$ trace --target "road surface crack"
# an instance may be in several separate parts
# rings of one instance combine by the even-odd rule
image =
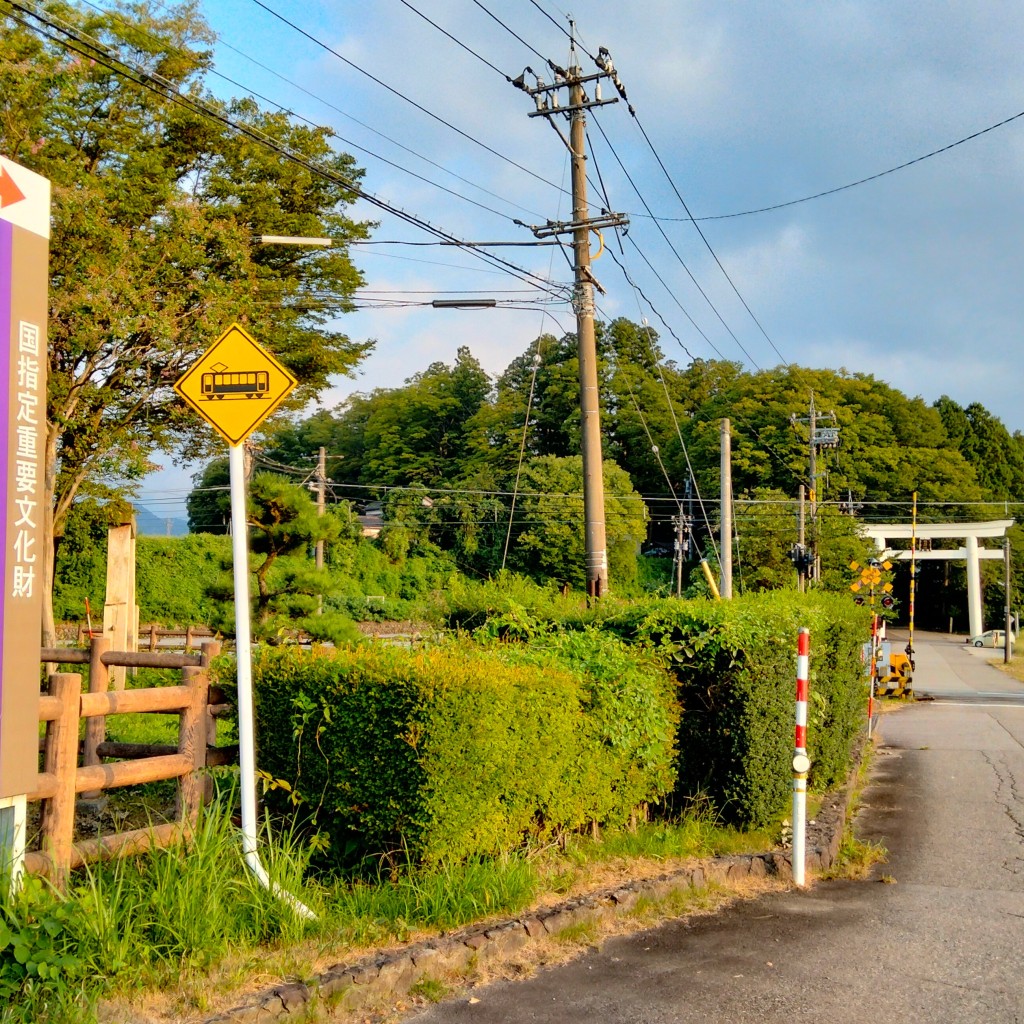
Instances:
[[[994,757],[982,750],[982,755],[991,768],[997,781],[994,797],[1011,823],[1018,842],[1024,845],[1024,803],[1020,786],[1012,766],[1004,754]],[[1003,867],[1012,874],[1017,875],[1024,873],[1024,856],[1017,856],[1004,860]]]

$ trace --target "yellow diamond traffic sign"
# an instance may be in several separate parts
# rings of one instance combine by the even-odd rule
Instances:
[[[174,385],[174,390],[233,446],[240,445],[282,402],[296,385],[297,379],[237,323],[229,327]]]

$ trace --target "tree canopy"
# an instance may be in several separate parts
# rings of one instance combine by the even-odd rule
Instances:
[[[343,214],[361,174],[350,156],[334,152],[326,130],[297,126],[283,114],[264,111],[249,99],[217,103],[205,88],[212,36],[193,2],[170,7],[142,2],[100,11],[53,3],[44,8],[51,19],[75,32],[76,43],[43,37],[15,14],[0,14],[0,151],[51,180],[53,197],[50,276],[48,420],[46,480],[52,536],[59,538],[72,505],[81,492],[100,493],[137,479],[150,469],[154,451],[179,450],[191,456],[211,449],[209,430],[183,408],[170,386],[233,320],[269,345],[300,381],[293,400],[301,405],[323,388],[331,375],[348,372],[369,349],[329,326],[349,305],[360,275],[349,259],[345,243],[366,236],[369,225],[352,221]],[[255,240],[262,234],[332,237],[340,246],[327,250],[262,247]],[[244,124],[271,146],[230,128],[224,119]]]

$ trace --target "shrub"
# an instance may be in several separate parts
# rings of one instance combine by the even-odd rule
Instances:
[[[659,799],[673,789],[676,733],[679,717],[672,678],[653,658],[592,626],[580,632],[548,631],[525,645],[496,645],[504,658],[514,663],[564,667],[577,676],[583,689],[591,760],[579,769],[595,777],[594,791],[602,801],[601,809],[593,817],[609,825],[623,825],[638,805]]]
[[[813,787],[821,791],[843,780],[849,767],[852,743],[864,720],[864,686],[858,654],[864,631],[864,614],[841,597],[776,592],[721,602],[668,600],[637,605],[604,621],[604,626],[660,654],[675,674],[681,708],[677,796],[685,799],[708,794],[726,820],[754,828],[769,824],[785,806],[790,793],[795,691],[795,651],[798,628],[805,626],[811,630],[810,684],[813,710],[808,732]]]
[[[3,1020],[30,1022],[36,1021],[71,1022],[89,1016],[85,1004],[91,1001],[86,994],[88,977],[82,960],[77,954],[76,936],[84,926],[83,910],[76,904],[64,901],[41,880],[28,876],[20,889],[0,900],[0,998],[4,1007]]]
[[[298,792],[311,823],[330,836],[336,852],[354,848],[363,854],[386,852],[438,864],[498,853],[596,821],[622,821],[635,803],[656,799],[669,788],[673,725],[663,673],[638,668],[618,681],[612,668],[588,675],[565,667],[582,659],[581,648],[556,653],[486,649],[460,642],[424,650],[371,646],[353,650],[261,650],[253,661],[260,768]]]
[[[799,627],[811,629],[811,706],[809,710],[809,752],[812,759],[811,786],[820,792],[843,781],[849,768],[852,744],[863,724],[866,695],[859,648],[867,632],[866,615],[844,596],[785,592],[752,595],[725,602],[649,598],[635,603],[606,597],[592,607],[508,575],[488,584],[463,584],[449,590],[447,624],[477,629],[478,634],[529,642],[553,628],[576,632],[597,629],[656,655],[675,677],[677,698],[682,711],[678,735],[678,772],[674,802],[709,797],[724,821],[758,827],[766,826],[785,807],[790,789],[795,689],[795,644]]]

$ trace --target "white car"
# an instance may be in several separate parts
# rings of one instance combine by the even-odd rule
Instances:
[[[1005,631],[1001,629],[995,629],[986,631],[976,636],[968,638],[966,643],[975,647],[986,647],[1001,648],[1005,646]],[[1015,636],[1011,631],[1010,636],[1010,642],[1012,646],[1015,642]]]

